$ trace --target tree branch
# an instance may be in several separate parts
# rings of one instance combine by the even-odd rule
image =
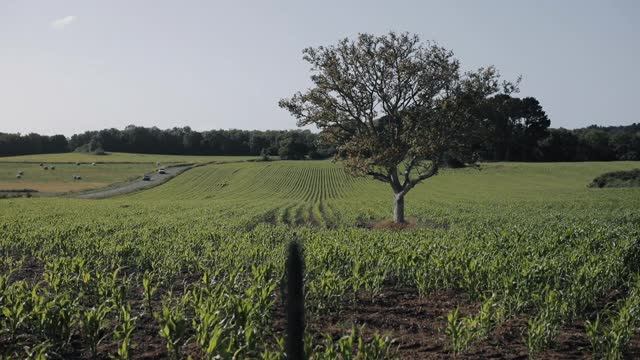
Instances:
[[[389,176],[384,175],[384,174],[372,171],[368,171],[370,172],[367,172],[367,175],[371,176],[375,179],[383,182],[390,183],[391,181],[389,177]]]

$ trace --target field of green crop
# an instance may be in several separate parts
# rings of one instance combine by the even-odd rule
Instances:
[[[446,170],[408,193],[406,210],[412,224],[401,231],[380,223],[390,217],[393,196],[385,184],[347,175],[340,165],[325,161],[217,164],[195,168],[153,189],[107,200],[41,198],[0,200],[0,351],[8,358],[34,358],[46,354],[51,358],[243,358],[284,359],[283,302],[284,260],[287,242],[296,239],[304,246],[307,323],[306,350],[310,359],[465,358],[576,358],[632,358],[640,355],[640,188],[598,189],[586,187],[600,173],[640,167],[637,162],[550,164],[500,163],[483,165],[481,169]]]
[[[0,163],[0,193],[4,190],[18,190],[29,189],[48,194],[57,193],[62,193],[92,189],[104,187],[114,183],[124,182],[136,178],[140,178],[144,173],[155,170],[155,165],[147,164],[97,164],[93,166],[86,164],[77,165],[65,163],[57,164],[46,163],[41,166],[37,163]],[[74,180],[75,175],[82,176],[82,180]],[[21,170],[23,174],[18,179],[17,175]]]
[[[5,157],[0,157],[0,163],[5,162],[61,163],[73,163],[77,162],[90,163],[94,162],[101,163],[154,163],[159,162],[163,164],[178,163],[199,163],[253,160],[257,158],[256,156],[203,156],[169,155],[139,154],[114,152],[106,155],[98,155],[86,153],[70,153],[29,155]]]
[[[26,190],[35,190],[41,195],[50,195],[103,188],[115,184],[125,183],[140,178],[143,174],[148,173],[156,168],[156,163],[166,166],[189,163],[217,163],[240,162],[247,160],[255,160],[257,157],[233,156],[197,156],[159,155],[120,153],[111,153],[107,155],[97,155],[82,153],[66,153],[64,154],[48,154],[6,157],[0,157],[0,194],[7,191]],[[74,180],[75,175],[83,177],[80,181]],[[21,171],[25,173],[18,178],[17,174]],[[56,170],[51,170],[52,165]]]

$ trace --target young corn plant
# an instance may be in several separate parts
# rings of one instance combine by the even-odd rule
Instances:
[[[284,337],[276,337],[275,341],[277,346],[275,350],[270,349],[265,347],[265,348],[260,355],[260,358],[264,360],[286,360],[285,339]]]
[[[216,307],[221,306],[218,299],[225,299],[224,295],[218,298],[212,297],[202,298],[198,296],[198,302],[194,308],[195,315],[192,321],[192,326],[195,333],[195,339],[206,359],[227,358],[231,357],[234,352],[233,348],[236,346],[236,342],[232,334],[234,329],[222,312]],[[193,293],[199,293],[197,290]]]
[[[395,341],[386,336],[382,336],[377,333],[375,333],[372,338],[367,343],[362,336],[359,337],[358,342],[358,348],[357,355],[359,359],[395,359],[397,356],[393,347]]]
[[[92,358],[96,358],[97,352],[97,348],[102,341],[106,336],[103,330],[105,329],[105,320],[113,308],[110,304],[104,303],[90,309],[81,310],[79,317],[91,352]]]
[[[166,342],[167,349],[169,353],[170,358],[177,360],[181,358],[181,353],[182,347],[187,341],[188,322],[184,314],[183,310],[177,307],[170,308],[169,306],[163,305],[162,311],[158,316],[161,327],[159,334]]]
[[[539,315],[529,320],[527,324],[527,334],[525,340],[529,353],[530,358],[534,356],[542,350],[548,348],[558,330],[557,325],[543,316]]]
[[[20,330],[23,326],[29,315],[25,309],[25,303],[26,299],[25,294],[19,290],[13,289],[11,296],[9,296],[4,299],[4,303],[2,307],[2,313],[3,317],[1,319],[3,332],[7,332],[10,336],[12,344],[16,341]]]
[[[458,306],[456,309],[447,315],[447,326],[445,330],[445,334],[449,336],[454,356],[456,356],[466,350],[471,339],[471,334],[467,327],[465,326],[465,322],[461,319]]]
[[[342,337],[338,340],[336,349],[328,351],[332,354],[337,354],[341,359],[349,360],[354,358],[353,353],[353,349],[357,342],[357,331],[354,326],[351,331],[348,335]]]
[[[362,333],[363,328],[352,327],[351,332],[336,341],[328,334],[325,337],[324,347],[319,347],[313,348],[311,345],[311,339],[309,339],[309,344],[307,357],[314,360],[331,360],[335,359],[348,360],[375,360],[398,359],[396,352],[393,346],[395,341],[386,336],[381,336],[376,332],[370,341],[366,341]]]
[[[227,331],[220,326],[216,326],[210,333],[208,338],[209,340],[202,349],[207,359],[217,359],[221,358],[224,359],[231,358],[240,352],[241,349],[234,350],[236,343],[232,336],[229,335]]]
[[[270,280],[265,280],[262,282],[258,282],[254,280],[251,286],[244,291],[245,298],[251,305],[251,309],[248,320],[252,325],[264,330],[267,328],[270,322],[269,314],[274,304],[273,294],[277,287],[277,282]]]
[[[103,275],[100,273],[96,273],[97,289],[99,301],[112,301],[117,308],[125,306],[129,281],[126,277],[120,278],[120,273],[122,269],[119,267],[107,275]]]
[[[600,315],[599,313],[594,321],[589,320],[585,321],[585,326],[586,332],[590,342],[592,354],[592,358],[597,359],[601,354],[604,341],[602,332],[603,330]]]
[[[610,359],[623,359],[629,342],[640,322],[640,277],[635,274],[629,285],[629,291],[627,297],[619,303],[618,308],[609,319],[609,325],[604,331],[604,343],[602,352],[605,358]]]
[[[611,324],[607,330],[605,337],[605,342],[603,352],[605,358],[614,360],[623,359],[624,357],[625,351],[636,327],[638,314],[638,305],[628,300],[624,305],[611,320]]]
[[[46,360],[50,358],[50,355],[52,355],[51,350],[53,346],[48,342],[43,342],[33,346],[24,346],[24,359],[31,360]]]
[[[485,300],[481,306],[480,310],[475,317],[477,321],[478,325],[476,332],[477,337],[487,337],[495,325],[503,321],[504,315],[502,308],[497,304],[495,302],[495,296],[491,296]]]
[[[313,352],[314,354],[314,348],[313,337],[311,333],[305,331],[304,333],[303,342],[303,351],[307,359],[308,358],[312,358]]]
[[[569,305],[561,299],[558,291],[552,289],[547,285],[543,292],[544,296],[537,299],[542,302],[540,309],[536,316],[528,321],[528,329],[525,341],[528,348],[530,357],[532,357],[541,351],[549,347],[553,342],[559,330],[559,326],[564,318],[569,314]]]
[[[60,261],[49,261],[45,266],[45,271],[43,275],[44,279],[49,286],[55,293],[59,293],[64,282],[64,276],[61,268],[62,266]]]
[[[6,294],[6,293],[9,288],[10,284],[11,284],[10,279],[12,275],[16,270],[12,267],[4,273],[0,275],[0,297],[3,298]]]
[[[114,339],[118,344],[118,346],[116,354],[111,356],[112,359],[117,360],[131,360],[132,339],[132,335],[135,328],[136,318],[131,316],[131,310],[129,306],[120,308],[120,325],[114,330]]]
[[[348,286],[347,281],[343,279],[337,274],[330,270],[325,270],[316,278],[307,282],[309,302],[311,310],[321,314],[324,313],[328,313],[339,312]]]
[[[142,281],[143,285],[143,290],[145,301],[146,308],[149,314],[153,314],[152,299],[158,288],[154,274],[147,271],[144,272]]]
[[[54,296],[51,300],[44,301],[39,304],[37,308],[34,308],[34,313],[36,317],[37,328],[42,336],[58,348],[62,348],[68,345],[70,341],[75,321],[76,308],[78,304],[76,300],[69,299],[68,295],[63,294]]]
[[[483,302],[478,313],[461,319],[462,327],[461,331],[467,347],[474,339],[486,338],[497,323],[502,322],[504,314],[502,310],[495,302],[495,296],[491,296]]]

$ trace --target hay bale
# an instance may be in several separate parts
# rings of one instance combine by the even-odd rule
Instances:
[[[51,166],[50,170],[51,168],[51,170],[55,170],[55,166]]]
[[[96,164],[94,161],[92,164],[91,162],[91,166],[95,166]]]
[[[17,179],[21,179],[22,176],[19,174],[17,174],[16,177]]]
[[[78,166],[81,164],[78,162],[76,162],[75,165]]]
[[[41,167],[45,165],[42,163],[39,164],[40,168]]]
[[[48,167],[46,166],[45,165],[44,170],[48,170]]]
[[[18,175],[24,175],[24,171],[20,170],[19,172],[18,170]]]

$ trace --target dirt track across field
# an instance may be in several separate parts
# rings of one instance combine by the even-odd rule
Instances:
[[[172,178],[195,166],[193,165],[182,165],[178,166],[165,168],[166,174],[151,173],[147,175],[151,176],[149,181],[144,181],[141,176],[139,180],[125,184],[119,185],[115,185],[112,187],[97,190],[73,196],[74,198],[89,199],[101,199],[113,197],[151,188],[164,183]]]

